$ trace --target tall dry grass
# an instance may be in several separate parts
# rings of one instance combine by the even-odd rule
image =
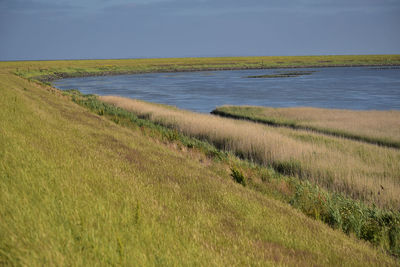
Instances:
[[[398,147],[400,146],[400,111],[393,110],[383,111],[372,110],[362,111],[335,109],[328,109],[308,107],[274,108],[269,107],[247,106],[223,106],[218,108],[214,111],[223,115],[231,115],[252,120],[270,122],[277,125],[288,126],[296,126],[300,128],[308,128],[317,130],[320,132],[334,134],[374,143],[374,141],[383,145]]]
[[[205,114],[200,114],[136,100],[113,96],[102,96],[100,100],[133,112],[138,115],[179,131],[187,135],[206,140],[221,149],[232,152],[241,157],[246,158],[263,165],[270,166],[285,174],[298,176],[301,178],[308,179],[326,188],[387,208],[398,208],[400,204],[400,151],[396,150],[334,137],[330,137],[306,131],[296,131],[284,128],[275,128],[251,122],[228,119]]]
[[[391,110],[387,111],[379,111],[375,110],[361,111],[317,108],[305,107],[301,107],[299,108],[281,108],[277,109],[269,108],[265,108],[262,113],[264,116],[271,117],[275,117],[285,119],[292,119],[306,125],[315,126],[321,128],[337,129],[361,135],[366,135],[376,137],[389,138],[400,142],[400,111]]]

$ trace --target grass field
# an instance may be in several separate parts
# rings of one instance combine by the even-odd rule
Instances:
[[[276,199],[273,192],[261,192],[233,181],[230,161],[212,159],[200,151],[179,147],[175,143],[156,138],[143,127],[124,127],[115,119],[93,113],[71,101],[70,97],[49,86],[16,76],[15,73],[29,77],[34,77],[51,69],[56,70],[86,68],[92,70],[110,61],[61,61],[57,62],[0,62],[0,103],[2,108],[0,119],[0,265],[170,265],[359,265],[397,265],[398,261],[377,247],[331,228]],[[113,61],[120,68],[134,68],[125,61]]]
[[[0,63],[3,69],[7,69],[23,77],[40,79],[46,81],[66,77],[74,77],[94,75],[104,75],[155,72],[165,72],[207,70],[240,69],[284,68],[288,67],[347,66],[383,66],[400,65],[400,55],[360,55],[356,56],[318,56],[250,57],[233,57],[211,58],[177,58],[155,59],[137,59],[115,60],[81,60],[59,61],[36,61]]]
[[[268,124],[270,125],[288,127],[299,129],[311,130],[316,132],[328,134],[386,146],[400,148],[400,111],[393,110],[387,111],[378,111],[374,110],[368,111],[341,110],[335,109],[327,109],[306,107],[284,108],[256,107],[255,106],[223,106],[215,109],[212,113],[223,116],[249,120]]]
[[[265,125],[195,113],[120,97],[108,96],[102,96],[100,100],[134,112],[139,115],[147,118],[165,126],[173,128],[186,134],[201,139],[206,140],[222,150],[233,152],[238,156],[266,166],[270,166],[285,174],[297,176],[317,183],[325,188],[386,208],[397,208],[400,204],[400,151],[396,149],[385,148],[344,139],[326,136],[305,131],[295,131],[291,129],[270,127]]]
[[[398,211],[385,211],[374,206],[370,208],[363,203],[353,200],[340,194],[326,191],[314,184],[310,184],[307,180],[303,181],[296,176],[287,176],[277,173],[282,171],[277,167],[277,171],[236,158],[232,153],[223,152],[207,142],[189,136],[173,127],[162,126],[156,119],[152,121],[149,113],[132,112],[100,101],[97,96],[89,95],[83,95],[74,89],[64,92],[75,102],[96,114],[103,116],[123,126],[135,129],[139,128],[144,134],[169,142],[173,142],[174,146],[184,149],[200,151],[209,157],[229,163],[232,179],[238,183],[264,194],[289,204],[298,209],[308,216],[317,220],[323,221],[334,229],[341,229],[346,233],[371,242],[376,246],[384,249],[395,255],[400,255],[400,215]],[[154,106],[175,109],[170,107],[158,104]]]

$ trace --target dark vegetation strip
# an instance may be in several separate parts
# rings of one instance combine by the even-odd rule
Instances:
[[[211,114],[229,118],[252,121],[265,124],[270,126],[292,128],[290,129],[301,130],[312,131],[317,133],[331,136],[344,138],[376,145],[392,148],[400,149],[400,142],[386,139],[382,138],[366,136],[355,134],[340,130],[334,129],[321,128],[310,126],[306,126],[300,125],[293,121],[289,122],[284,122],[278,121],[272,118],[270,119],[236,114],[229,112],[224,111],[218,108],[214,109],[216,110],[211,111]]]
[[[88,109],[93,113],[103,116],[120,125],[136,130],[140,130],[144,134],[168,142],[174,142],[189,149],[195,149],[213,159],[222,161],[231,166],[231,176],[237,183],[273,197],[291,205],[310,217],[323,222],[335,229],[340,229],[347,234],[351,234],[361,239],[371,242],[374,246],[382,248],[392,255],[400,258],[400,211],[378,209],[376,206],[371,207],[337,193],[331,193],[308,182],[292,176],[287,176],[292,168],[290,162],[283,163],[274,169],[267,168],[248,161],[236,159],[232,154],[220,150],[206,141],[186,136],[175,129],[165,127],[149,120],[149,115],[144,115],[140,117],[133,113],[106,103],[99,101],[95,95],[82,95],[78,90],[69,90],[64,92],[76,103]]]
[[[297,77],[305,75],[310,75],[317,71],[293,71],[291,72],[284,72],[272,74],[258,75],[247,76],[244,78],[284,78]]]

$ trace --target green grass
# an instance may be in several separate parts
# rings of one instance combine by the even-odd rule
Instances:
[[[297,56],[253,57],[231,57],[209,58],[176,58],[154,59],[137,59],[115,60],[86,60],[40,61],[13,62],[1,63],[3,69],[7,69],[22,77],[39,79],[43,81],[50,81],[56,79],[67,77],[75,77],[92,75],[110,75],[136,73],[189,71],[204,70],[258,69],[271,68],[321,67],[334,66],[385,66],[400,65],[400,55],[348,55],[344,56]]]
[[[152,121],[149,115],[142,115],[140,119],[136,114],[112,105],[99,101],[97,97],[92,95],[83,95],[73,89],[64,93],[71,96],[73,101],[87,108],[93,112],[102,115],[119,124],[134,129],[140,127],[141,131],[157,139],[169,142],[175,142],[180,147],[184,146],[190,149],[196,149],[204,154],[217,160],[221,160],[230,165],[231,176],[234,181],[244,186],[249,185],[252,189],[289,204],[299,209],[308,216],[326,223],[334,229],[340,229],[348,234],[353,234],[357,237],[368,241],[388,251],[394,255],[400,255],[400,216],[399,212],[382,210],[375,207],[369,207],[362,203],[345,197],[339,194],[333,194],[307,182],[303,182],[299,179],[294,177],[301,168],[300,162],[294,161],[276,163],[274,167],[279,173],[292,177],[281,176],[272,170],[243,161],[228,153],[219,151],[213,146],[206,142],[184,135],[175,129],[171,129]],[[171,109],[171,107],[156,104],[158,106]]]
[[[287,189],[279,179],[268,179],[269,171],[262,170],[253,172],[261,177],[251,177],[252,168],[238,167],[249,182],[246,188],[232,180],[228,154],[209,155],[205,152],[214,150],[204,143],[179,145],[180,133],[159,130],[157,125],[138,118],[136,126],[129,126],[128,122],[135,118],[109,114],[107,109],[93,113],[73,102],[71,98],[48,86],[21,78],[9,73],[25,68],[38,72],[31,64],[43,67],[57,67],[57,63],[35,62],[19,62],[0,64],[0,102],[2,109],[0,114],[0,265],[241,265],[394,265],[398,262],[379,248],[373,248],[370,244],[332,229],[277,200],[276,191],[268,192],[268,181],[285,193]],[[254,190],[258,184],[261,190]]]

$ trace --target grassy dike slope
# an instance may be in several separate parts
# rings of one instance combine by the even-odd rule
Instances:
[[[52,88],[34,83],[10,74],[2,68],[0,75],[0,265],[151,265],[155,264],[172,265],[200,264],[205,265],[277,265],[395,265],[394,259],[368,245],[307,217],[286,205],[234,183],[229,176],[229,172],[224,164],[210,161],[199,154],[176,150],[167,144],[162,144],[138,131],[132,131],[117,125],[78,106]]]

